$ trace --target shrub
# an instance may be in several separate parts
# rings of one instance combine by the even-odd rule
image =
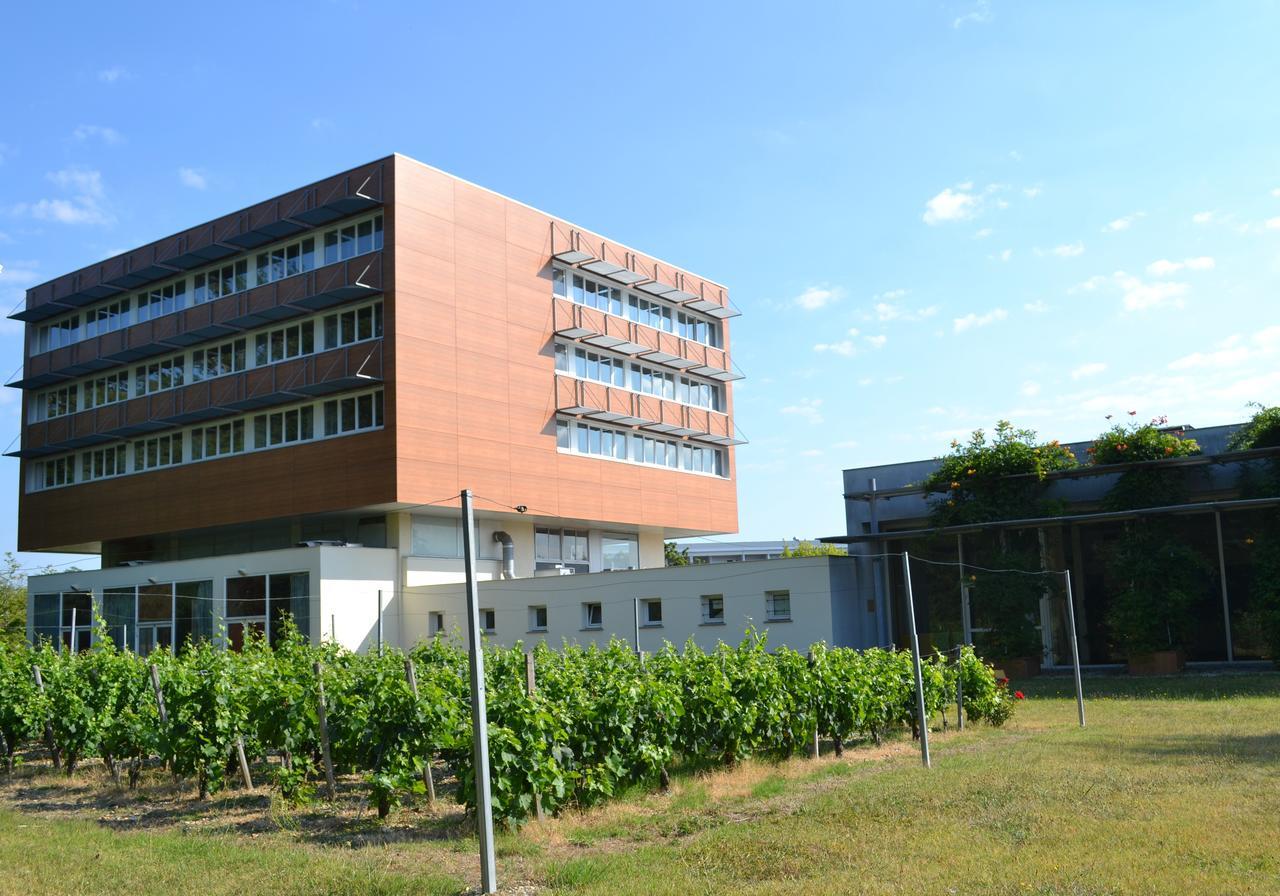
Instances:
[[[1264,448],[1280,447],[1280,406],[1267,407],[1259,403],[1251,403],[1257,410],[1247,422],[1230,436],[1227,444],[1228,450],[1237,451]]]
[[[1130,655],[1185,647],[1194,633],[1195,619],[1192,609],[1207,581],[1209,566],[1201,556],[1185,544],[1160,521],[1128,523],[1125,533],[1114,543],[1107,559],[1108,572],[1112,583],[1110,604],[1106,617],[1111,636],[1123,652]]]

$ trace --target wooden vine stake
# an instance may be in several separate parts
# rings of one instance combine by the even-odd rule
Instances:
[[[429,807],[434,808],[436,797],[432,769],[432,756],[429,751],[424,762],[422,777],[427,793]],[[416,705],[419,694],[414,663],[412,657],[405,657],[404,664],[406,677]]]
[[[50,753],[54,769],[59,769],[61,765],[60,753],[54,740],[52,724],[46,720],[44,733],[46,745]],[[38,665],[33,665],[33,675],[36,686],[41,694],[45,693],[45,688],[41,671]]]
[[[235,747],[241,774],[245,786],[250,792],[254,789],[246,754],[243,735],[237,735],[235,743]]]
[[[820,755],[819,722],[815,705],[815,711],[814,728],[812,741],[808,746],[808,754],[810,759],[817,759]],[[807,657],[811,678],[816,677],[816,662],[812,649],[807,653]]]
[[[313,665],[313,671],[316,678],[317,690],[317,713],[322,755],[328,789],[329,799],[333,800],[336,795],[336,786],[331,756],[329,735],[327,726],[326,707],[322,674],[322,664],[317,660]]]
[[[536,670],[534,653],[526,650],[525,657],[525,666],[526,688],[527,695],[531,698],[536,694]],[[535,792],[534,797],[534,805],[536,818],[540,821],[545,818],[540,795]]]

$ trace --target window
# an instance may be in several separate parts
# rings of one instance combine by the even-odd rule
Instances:
[[[602,604],[599,602],[588,602],[583,604],[583,629],[602,629]]]
[[[289,618],[304,637],[309,637],[310,621],[309,573],[282,573],[231,578],[226,579],[226,635],[230,649],[240,650],[253,632],[268,639],[272,646],[277,646],[286,629],[285,620]]]
[[[135,384],[134,393],[135,397],[179,387],[184,384],[184,357],[175,357],[135,368]]]
[[[642,622],[643,626],[654,627],[661,626],[663,620],[661,599],[651,598],[642,601]]]
[[[621,290],[575,274],[572,277],[572,300],[577,303],[619,316],[623,314],[623,303]]]
[[[136,299],[137,321],[141,322],[182,310],[186,305],[186,280],[184,279],[137,294]]]
[[[723,410],[721,399],[721,392],[720,387],[682,376],[677,380],[677,389],[676,400],[682,403],[717,411]]]
[[[587,530],[535,527],[535,569],[553,569],[559,567],[573,568],[578,572],[585,572],[589,570],[588,535]]]
[[[440,634],[444,631],[444,612],[432,611],[429,615],[429,635],[433,637]]]
[[[529,614],[529,630],[532,632],[546,631],[548,620],[547,606],[529,606],[528,610]]]
[[[191,432],[191,457],[193,461],[244,452],[244,423],[242,419],[219,424],[194,428]]]
[[[610,385],[622,387],[626,386],[626,365],[622,360],[603,354],[575,347],[571,350],[566,345],[559,344],[555,345],[556,369],[583,379],[587,379]]]
[[[293,442],[313,439],[315,430],[313,424],[314,410],[311,405],[299,408],[268,414],[259,415],[254,418],[254,449],[270,447]]]
[[[129,324],[130,299],[126,297],[97,307],[86,313],[84,335],[86,339],[120,329]]]
[[[140,440],[133,443],[134,454],[133,471],[139,472],[155,468],[183,463],[183,437],[181,433]]]
[[[602,537],[602,565],[605,570],[626,570],[639,568],[638,555],[638,535],[618,535],[605,533]]]
[[[88,451],[81,454],[81,482],[122,475],[126,472],[126,449],[124,444]]]
[[[726,457],[723,449],[688,442],[652,437],[633,431],[623,431],[574,420],[568,421],[557,421],[557,447],[571,453],[604,457],[644,464],[726,477]]]
[[[74,483],[75,479],[74,456],[44,461],[40,470],[43,474],[40,488],[51,488]]]
[[[324,264],[330,264],[348,259],[357,255],[379,250],[383,247],[383,217],[379,215],[374,218],[328,231],[324,235]]]
[[[719,327],[717,323],[705,320],[682,311],[677,313],[678,335],[688,340],[714,347],[720,347]]]
[[[314,352],[314,321],[305,321],[301,323],[258,334],[255,338],[255,366],[263,366]]]
[[[633,391],[649,394],[668,399],[675,399],[676,394],[674,374],[635,364],[631,364],[631,387]]]
[[[702,618],[703,624],[724,624],[724,600],[723,595],[705,595],[701,596]]]
[[[383,426],[383,393],[379,391],[358,396],[332,400],[324,402],[324,435],[328,436],[377,428]]]
[[[36,420],[51,419],[77,412],[79,388],[73,385],[49,391],[39,396],[37,400],[36,415]]]
[[[256,285],[262,285],[312,270],[315,266],[315,238],[309,238],[273,249],[269,252],[258,254],[256,260]]]
[[[633,294],[628,294],[627,317],[631,320],[651,327],[669,332],[674,332],[672,309],[666,305],[637,296]]]
[[[766,592],[766,622],[791,621],[790,591],[784,590]]]
[[[88,409],[127,400],[129,396],[129,373],[125,370],[91,380],[84,384],[84,408]]]
[[[196,382],[246,370],[246,340],[241,338],[224,344],[206,349],[198,349],[193,352],[191,374],[192,381]]]
[[[481,626],[483,633],[492,634],[496,631],[496,613],[494,609],[490,608],[482,608],[479,612]]]
[[[328,315],[324,319],[324,348],[329,349],[383,336],[383,305],[379,302],[365,307]]]
[[[194,276],[193,302],[197,304],[244,291],[248,288],[248,263],[246,258]]]
[[[54,350],[71,344],[80,340],[79,314],[75,314],[61,321],[43,326],[37,331],[36,352],[42,352]]]
[[[425,557],[462,558],[462,531],[457,521],[452,519],[444,519],[421,516],[413,516],[411,526],[411,549],[413,555]]]

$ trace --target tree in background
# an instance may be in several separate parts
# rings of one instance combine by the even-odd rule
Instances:
[[[6,552],[0,562],[0,642],[17,644],[26,641],[27,610],[27,598],[26,577],[19,561],[12,552]]]
[[[664,542],[665,560],[665,566],[669,567],[678,566],[687,566],[691,564],[688,548],[681,549],[673,542]]]
[[[795,546],[788,545],[784,549],[781,556],[784,558],[799,557],[833,556],[847,556],[847,549],[839,545],[819,542],[810,542],[806,540],[796,542]]]

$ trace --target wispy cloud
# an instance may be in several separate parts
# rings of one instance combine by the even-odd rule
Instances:
[[[793,304],[805,310],[811,311],[821,309],[837,302],[842,298],[843,293],[841,289],[822,286],[811,286],[793,299]]]
[[[193,189],[202,190],[206,189],[207,185],[207,180],[206,176],[202,171],[188,167],[180,167],[178,170],[178,176],[182,184]]]
[[[1200,256],[1177,261],[1162,259],[1158,260],[1148,265],[1146,269],[1150,275],[1162,277],[1169,276],[1182,270],[1195,271],[1202,271],[1214,269],[1216,263],[1213,257],[1205,256]]]
[[[94,125],[80,125],[73,130],[72,138],[79,142],[85,142],[92,139],[99,139],[107,145],[115,145],[125,142],[120,132],[110,127]]]
[[[123,80],[128,80],[132,75],[122,66],[117,65],[97,71],[97,77],[100,82],[110,84],[114,84]]]
[[[1025,188],[1022,191],[1024,196],[1029,199],[1036,199],[1042,192],[1042,187],[1037,185]]]
[[[851,338],[847,338],[839,341],[827,343],[818,343],[813,346],[813,351],[820,354],[828,353],[848,357],[853,356],[856,352],[856,346]],[[849,330],[849,335],[855,338],[858,334],[857,328]]]
[[[992,323],[1006,319],[1008,313],[1002,308],[996,308],[983,314],[970,313],[962,317],[953,319],[954,333],[962,333],[972,329],[986,326]]]
[[[47,174],[47,179],[57,186],[65,196],[45,198],[29,203],[19,203],[12,208],[13,214],[28,215],[39,220],[73,224],[111,225],[116,219],[108,207],[100,171],[74,166]]]
[[[960,188],[953,189],[948,187],[927,201],[923,218],[924,222],[932,226],[947,222],[963,220],[971,218],[977,213],[979,206],[979,196]]]
[[[989,259],[1006,263],[1011,260],[1014,251],[1010,248],[1007,248],[998,253],[988,256]]]
[[[1216,212],[1212,211],[1201,211],[1192,215],[1192,221],[1197,224],[1203,225],[1208,224],[1214,221],[1216,217]]]
[[[985,239],[992,235],[993,231],[991,228],[982,228],[974,233],[974,239]]]
[[[1023,308],[1026,312],[1039,314],[1049,312],[1050,306],[1043,300],[1036,300],[1024,304]]]
[[[934,316],[938,310],[938,306],[934,305],[919,309],[910,309],[897,304],[897,300],[907,295],[905,290],[894,290],[873,297],[873,311],[876,319],[883,323],[892,321],[913,322],[923,320]]]
[[[971,8],[954,19],[952,24],[953,28],[958,29],[968,25],[976,25],[988,23],[993,17],[988,0],[978,0]]]
[[[1139,211],[1113,220],[1107,224],[1102,229],[1103,232],[1118,232],[1130,229],[1133,224],[1136,220],[1145,216],[1145,212]]]
[[[1065,244],[1057,246],[1049,250],[1049,253],[1058,257],[1076,257],[1084,253],[1085,249],[1083,242],[1078,241],[1071,244]]]
[[[875,349],[882,349],[887,342],[887,336],[883,334],[880,334],[866,337],[866,342]]]
[[[812,424],[821,424],[824,419],[821,413],[822,399],[818,398],[813,399],[803,398],[796,404],[785,406],[779,410],[783,414],[798,417]]]
[[[1180,306],[1182,298],[1189,290],[1189,285],[1181,282],[1165,281],[1150,283],[1142,281],[1140,278],[1118,271],[1113,278],[1122,291],[1123,308],[1130,311],[1144,311],[1169,303]]]
[[[1097,375],[1103,372],[1107,369],[1107,364],[1103,362],[1091,362],[1079,366],[1071,371],[1071,379],[1077,380]]]
[[[1023,383],[1019,391],[1022,396],[1027,397],[1036,397],[1041,391],[1041,386],[1039,382],[1027,380]]]

